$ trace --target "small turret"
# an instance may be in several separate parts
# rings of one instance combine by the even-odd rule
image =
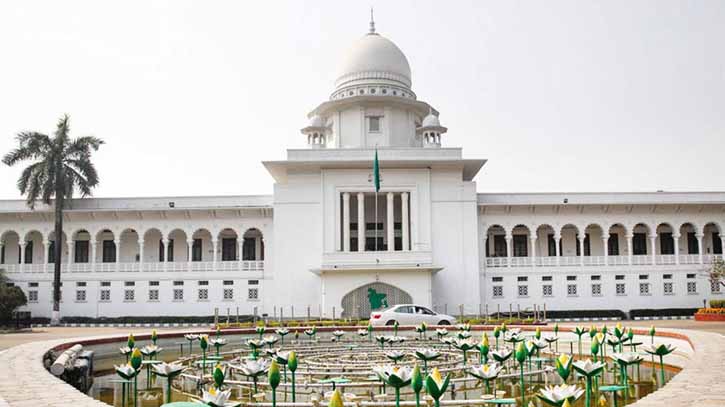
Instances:
[[[442,126],[441,125],[438,117],[433,112],[431,107],[430,113],[424,118],[421,126],[416,129],[416,133],[421,137],[423,147],[428,148],[439,148],[441,145],[441,134],[447,133],[447,128]]]
[[[301,133],[307,136],[308,140],[308,145],[312,148],[326,148],[328,129],[325,125],[324,119],[318,115],[312,116],[308,125],[301,130]]]

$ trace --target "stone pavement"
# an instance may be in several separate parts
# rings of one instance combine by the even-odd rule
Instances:
[[[75,337],[23,343],[0,352],[0,407],[48,406],[53,407],[75,406],[80,407],[99,407],[108,405],[89,397],[52,375],[43,367],[42,358],[46,351],[60,344],[90,339],[94,337]],[[725,393],[721,384],[725,381],[725,336],[718,333],[667,328],[661,328],[658,332],[668,331],[687,335],[694,347],[694,353],[687,352],[690,360],[685,362],[683,370],[678,374],[662,389],[649,395],[631,406],[637,407],[688,406],[725,406]],[[126,332],[104,336],[116,336],[122,341],[125,337]]]

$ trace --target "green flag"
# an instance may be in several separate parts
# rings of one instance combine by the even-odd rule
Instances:
[[[373,178],[375,190],[375,192],[379,192],[380,190],[380,173],[378,157],[377,148],[375,151],[375,155],[373,165]]]

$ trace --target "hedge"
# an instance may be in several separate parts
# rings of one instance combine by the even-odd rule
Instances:
[[[710,308],[725,308],[725,300],[711,300],[709,301],[710,305]]]
[[[693,316],[697,312],[698,308],[668,308],[666,309],[635,309],[630,311],[630,318],[634,319],[636,317],[653,317],[658,316],[662,317],[667,316]]]

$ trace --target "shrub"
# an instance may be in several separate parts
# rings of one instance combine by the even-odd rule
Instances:
[[[1,269],[0,272],[0,321],[8,321],[12,320],[14,311],[19,307],[27,304],[27,299],[24,292],[17,286],[7,284],[7,279]]]
[[[649,317],[658,316],[662,317],[671,316],[693,316],[697,312],[698,308],[668,308],[666,309],[636,309],[630,311],[630,316],[633,320],[636,317]]]
[[[711,300],[709,301],[710,305],[710,308],[725,308],[725,300]]]
[[[717,307],[719,308],[702,308],[697,311],[697,314],[708,314],[725,315],[725,308],[721,307]]]

